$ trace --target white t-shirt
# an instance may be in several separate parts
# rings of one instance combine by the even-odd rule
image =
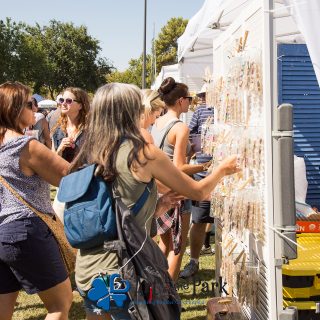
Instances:
[[[45,118],[43,114],[38,112],[36,114],[35,112],[36,123],[42,119]]]
[[[294,154],[294,165],[295,185],[295,200],[299,202],[305,203],[306,201],[307,190],[308,186],[308,182],[306,176],[306,167],[305,163],[304,158],[295,156]]]

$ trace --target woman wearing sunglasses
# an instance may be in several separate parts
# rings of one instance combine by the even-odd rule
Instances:
[[[46,214],[53,214],[50,198],[49,184],[57,186],[70,165],[34,138],[23,134],[24,129],[36,123],[29,88],[18,82],[8,82],[0,85],[0,226],[0,319],[11,319],[18,294],[22,288],[29,294],[38,294],[48,311],[47,320],[66,320],[73,299],[70,281],[55,238],[44,222],[28,207],[21,200],[25,201],[32,207]],[[17,193],[12,193],[6,183]]]
[[[187,125],[179,120],[181,114],[187,112],[192,101],[188,88],[185,84],[177,82],[172,78],[168,76],[162,83],[158,91],[167,108],[167,113],[156,121],[151,132],[153,138],[156,146],[160,147],[170,158],[178,169],[189,175],[204,171],[206,164],[194,165],[187,164],[187,158],[191,150],[191,145],[189,141],[189,130]],[[191,211],[191,200],[187,199],[182,201],[179,211],[167,213],[163,219],[158,219],[158,232],[161,238],[159,245],[161,249],[168,258],[169,268],[169,272],[173,280],[177,280],[182,262],[182,258],[185,251]],[[172,228],[177,223],[181,224],[181,234],[173,234],[172,229],[167,229],[170,225],[169,220],[172,224]],[[162,193],[168,191],[164,188],[158,188]]]
[[[28,129],[32,130],[36,130],[38,134],[38,140],[45,145],[50,149],[52,148],[52,142],[50,136],[49,127],[48,122],[45,117],[40,111],[39,113],[38,103],[35,97],[31,98],[33,110],[35,113],[36,121],[35,125],[32,126]]]
[[[141,132],[145,140],[149,143],[153,143],[153,138],[149,132],[150,128],[160,116],[165,107],[164,101],[163,103],[158,92],[150,89],[143,89],[142,92],[142,102],[144,106],[144,112],[141,118],[140,124],[141,126]]]
[[[79,88],[70,87],[65,89],[62,95],[59,99],[61,113],[57,123],[52,130],[53,150],[64,159],[69,162],[71,162],[79,152],[85,138],[84,130],[86,123],[87,115],[90,107],[88,95],[85,91]],[[64,203],[59,202],[56,195],[54,200],[53,207],[58,217],[63,221]]]
[[[90,107],[88,95],[85,91],[79,88],[70,87],[64,90],[63,94],[59,101],[61,105],[61,114],[56,126],[52,130],[52,134],[55,152],[69,162],[71,162],[78,153],[83,142],[84,138],[84,129],[88,112]]]

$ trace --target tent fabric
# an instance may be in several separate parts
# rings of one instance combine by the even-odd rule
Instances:
[[[151,89],[156,90],[160,87],[162,82],[165,78],[170,77],[174,78],[177,82],[181,82],[179,75],[178,64],[174,64],[174,65],[163,66],[153,85],[152,84]]]
[[[197,46],[197,50],[205,50],[212,47],[212,33],[219,33],[219,31],[212,29],[212,23],[220,16],[216,13],[219,13],[218,9],[222,2],[222,0],[206,0],[200,10],[189,20],[188,24],[184,33],[178,40],[178,62],[187,55],[188,51],[193,52],[195,51],[195,45]]]
[[[202,61],[213,59],[213,42],[239,15],[244,10],[249,7],[252,1],[244,0],[205,0],[201,8],[190,20],[183,35],[178,40],[178,57],[181,80],[187,83],[193,77],[198,77],[196,88],[198,88],[203,71],[207,63]],[[292,42],[296,41],[297,36],[295,30],[301,33],[309,50],[318,81],[320,84],[320,44],[318,34],[317,21],[320,15],[320,0],[276,0],[274,14],[276,26],[275,31],[279,41],[287,39],[280,35],[293,33]],[[198,65],[198,71],[202,74],[190,73],[186,70],[188,64]],[[292,15],[288,17],[284,14],[277,15],[279,8],[286,6],[290,7],[286,10]],[[282,14],[285,11],[281,10]],[[201,63],[204,66],[200,67]]]
[[[56,108],[57,106],[57,102],[52,100],[43,100],[39,102],[38,105],[39,108]]]
[[[190,91],[195,93],[199,92],[204,84],[204,76],[207,71],[212,74],[213,60],[213,40],[222,34],[223,30],[235,19],[238,13],[237,9],[241,7],[245,8],[249,5],[247,0],[237,0],[236,7],[233,0],[206,0],[200,10],[190,20],[183,35],[178,40],[178,56],[180,77],[181,81],[188,85]]]
[[[309,0],[305,1],[299,0],[284,0],[285,4],[287,5],[291,15],[296,23],[299,30],[304,37],[313,65],[319,85],[320,85],[320,43],[319,39],[320,35],[318,24],[320,16],[320,0]]]
[[[213,60],[213,56],[212,51],[210,55],[203,56],[196,59],[190,58],[185,58],[184,61],[179,63],[179,73],[181,82],[185,83],[189,87],[189,91],[193,94],[199,93],[201,89],[205,83],[204,77],[206,72],[212,74]]]
[[[246,9],[253,2],[246,0],[221,0],[205,0],[204,4],[198,12],[190,19],[185,31],[178,40],[178,60],[179,62],[188,57],[198,57],[212,54],[212,44],[214,39],[221,35],[222,32],[236,19],[240,12]]]

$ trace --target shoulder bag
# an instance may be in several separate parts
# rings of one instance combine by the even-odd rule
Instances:
[[[67,270],[69,274],[73,272],[75,268],[76,250],[71,247],[65,235],[63,225],[59,218],[56,217],[56,215],[51,215],[43,213],[34,208],[17,193],[1,175],[0,177],[0,181],[3,185],[6,188],[23,204],[27,207],[41,219],[48,227],[51,231],[57,242],[59,246],[60,252],[64,262]]]

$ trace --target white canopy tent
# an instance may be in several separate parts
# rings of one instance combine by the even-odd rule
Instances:
[[[191,90],[199,90],[203,84],[203,80],[206,68],[209,68],[213,73],[212,66],[213,42],[239,15],[251,5],[254,0],[206,0],[200,10],[190,20],[184,33],[178,40],[178,55],[180,79],[192,88]],[[275,21],[275,32],[277,42],[288,43],[306,43],[314,66],[318,81],[320,84],[320,47],[317,24],[316,22],[320,14],[320,0],[275,0],[275,9],[273,13],[273,17]]]
[[[202,87],[204,83],[203,76],[208,69],[211,73],[212,67],[212,54],[203,57],[202,61],[196,60],[192,64],[192,59],[186,64],[183,65],[183,69],[181,66],[181,63],[166,66],[162,67],[162,68],[155,81],[152,85],[150,89],[156,90],[159,88],[162,82],[165,78],[170,77],[174,78],[176,81],[186,83],[188,86],[191,93],[197,93]]]
[[[219,33],[219,31],[213,23],[218,20],[217,14],[219,11],[219,7],[223,1],[221,0],[208,1],[205,1],[203,5],[199,11],[190,19],[188,24],[184,33],[178,40],[178,61],[181,61],[182,58],[187,58],[199,56],[204,56],[212,54],[212,40],[215,33]]]
[[[174,78],[177,82],[181,81],[179,77],[179,75],[178,64],[173,65],[163,66],[160,72],[155,81],[151,87],[151,89],[156,90],[159,88],[162,82],[165,78],[170,77]]]
[[[179,67],[178,63],[173,65],[163,66],[160,72],[155,81],[151,87],[151,89],[156,90],[160,87],[162,82],[165,78],[170,77],[174,78],[177,82],[183,82],[180,77],[179,71]],[[184,113],[181,116],[181,120],[186,123],[189,123],[191,119],[193,112],[189,111],[190,112]]]
[[[49,109],[57,108],[57,102],[52,100],[43,100],[39,102],[38,105],[39,108],[44,108],[42,109],[51,108]]]
[[[300,31],[304,38],[312,61],[315,72],[317,77],[318,83],[320,86],[320,45],[319,38],[320,32],[318,26],[320,14],[320,0],[310,0],[306,1],[298,0],[283,0],[288,7],[289,12],[297,26],[298,30]]]

